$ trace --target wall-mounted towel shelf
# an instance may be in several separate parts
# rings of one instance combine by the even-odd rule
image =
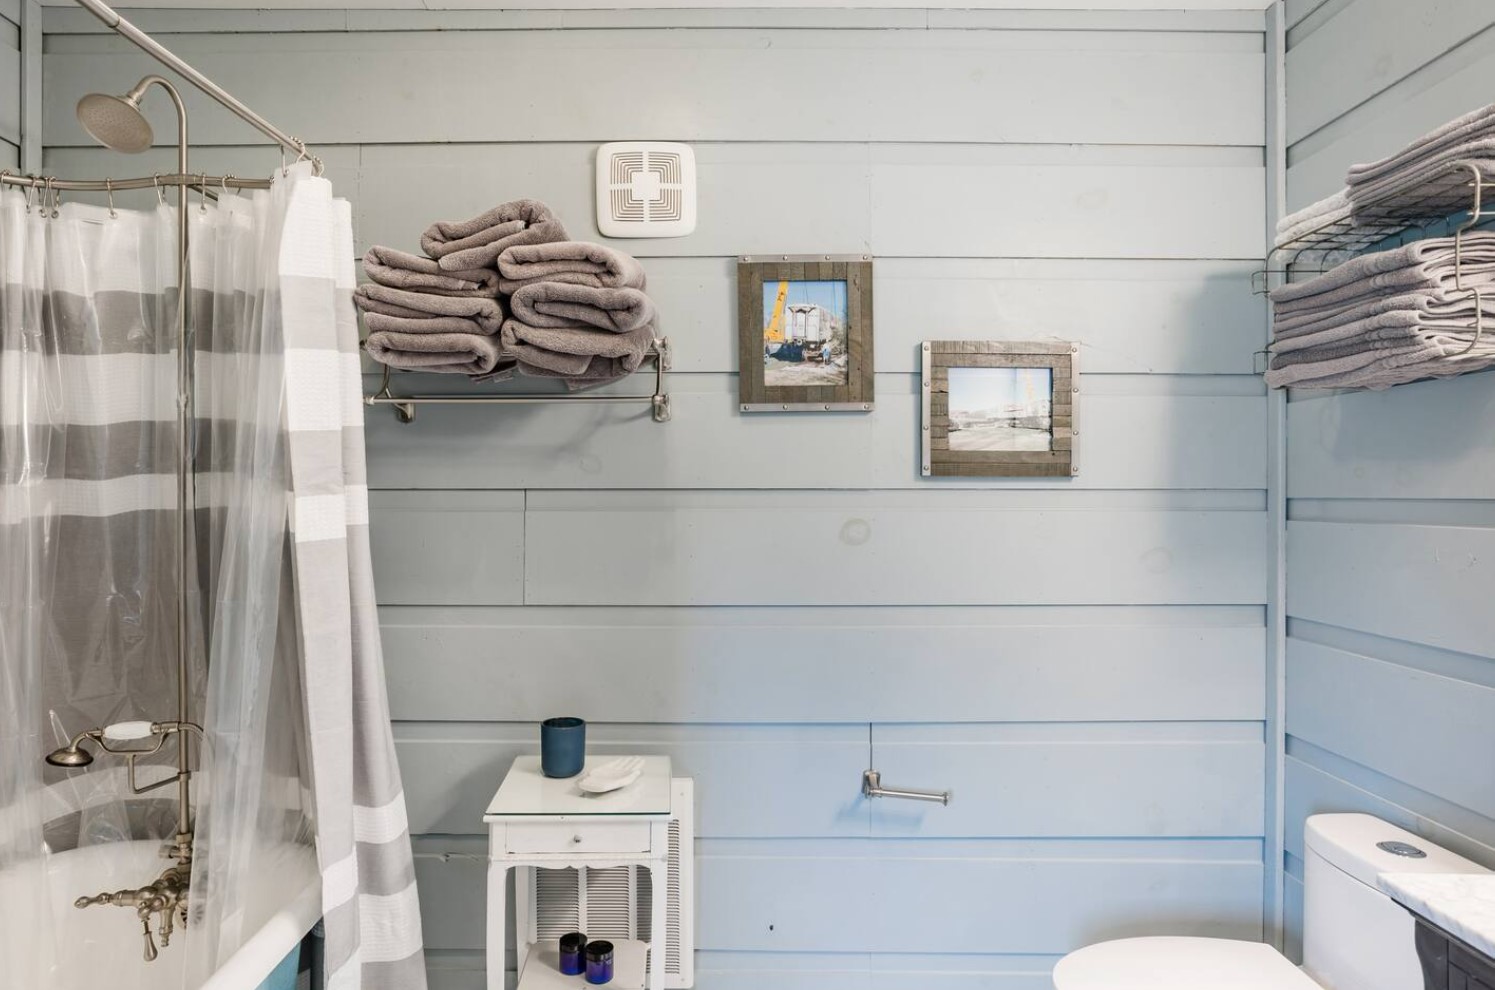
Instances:
[[[566,403],[621,404],[646,403],[650,405],[654,422],[669,422],[672,414],[670,399],[665,386],[665,377],[671,366],[671,346],[667,337],[655,340],[646,360],[652,365],[655,385],[653,393],[617,395],[604,393],[538,395],[489,393],[477,394],[400,396],[393,393],[391,369],[385,365],[380,390],[364,399],[368,406],[393,405],[397,420],[402,423],[414,422],[417,404],[457,404],[512,405]]]
[[[1492,162],[1458,161],[1439,170],[1429,177],[1356,205],[1353,215],[1329,220],[1276,247],[1268,257],[1266,267],[1253,275],[1253,290],[1264,295],[1274,287],[1273,278],[1285,279],[1291,275],[1320,273],[1358,254],[1374,248],[1405,244],[1433,234],[1461,233],[1495,221],[1495,209],[1487,210],[1483,204],[1495,178]],[[1448,228],[1449,220],[1457,221],[1456,227]]]

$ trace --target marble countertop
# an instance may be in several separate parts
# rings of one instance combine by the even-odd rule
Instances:
[[[1399,903],[1486,955],[1495,958],[1495,873],[1387,873],[1377,877],[1381,888]]]

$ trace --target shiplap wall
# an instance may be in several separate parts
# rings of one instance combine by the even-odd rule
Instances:
[[[512,756],[535,747],[535,720],[568,711],[590,718],[596,752],[664,751],[698,781],[699,986],[707,990],[945,987],[1039,990],[1057,956],[1093,940],[1142,933],[1263,934],[1267,554],[1266,399],[1251,364],[1265,321],[1248,276],[1260,264],[1264,207],[1264,45],[1262,12],[674,11],[524,13],[383,11],[171,12],[131,15],[277,123],[310,140],[355,208],[358,242],[413,247],[423,225],[521,195],[549,200],[578,236],[595,236],[590,168],[596,142],[633,137],[690,141],[701,163],[701,226],[691,238],[622,243],[643,257],[677,355],[673,423],[593,408],[423,408],[411,427],[378,410],[368,422],[376,563],[396,735],[407,786],[433,977],[442,990],[480,986],[483,904],[481,810]],[[919,480],[916,342],[929,337],[1079,340],[1085,424],[1080,476],[1072,481]],[[734,254],[810,251],[876,254],[878,408],[870,416],[742,417],[735,410]],[[76,11],[56,10],[47,21],[45,136],[50,171],[97,175],[166,167],[160,154],[129,163],[88,147],[71,116],[80,93],[126,87],[148,64]],[[189,93],[197,168],[251,174],[279,161],[239,122]],[[894,785],[954,789],[949,808],[862,801],[860,773],[874,763]]]
[[[23,103],[22,88],[22,0],[0,0],[0,168],[16,169],[21,160]]]
[[[1495,664],[1495,499],[1495,446],[1489,427],[1495,407],[1495,376],[1480,375],[1452,381],[1293,400],[1288,405],[1288,556],[1289,636],[1287,656],[1287,901],[1292,932],[1300,930],[1303,818],[1318,810],[1363,810],[1391,820],[1495,868]],[[1495,9],[1485,0],[1408,3],[1404,0],[1290,1],[1286,86],[1289,130],[1288,209],[1294,209],[1341,188],[1348,164],[1380,158],[1444,121],[1490,102],[1495,79]]]

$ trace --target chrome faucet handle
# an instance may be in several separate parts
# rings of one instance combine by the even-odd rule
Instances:
[[[76,909],[85,909],[92,906],[99,905],[108,905],[114,903],[114,894],[107,892],[92,896],[81,896],[75,900],[74,905]]]
[[[144,949],[143,957],[146,962],[153,962],[159,954],[151,932],[150,921],[150,910],[143,904],[139,910],[143,926]]]

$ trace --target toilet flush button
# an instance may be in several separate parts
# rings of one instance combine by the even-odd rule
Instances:
[[[1394,855],[1408,858],[1419,859],[1426,858],[1426,852],[1411,844],[1399,841],[1383,841],[1376,844],[1377,848]]]

